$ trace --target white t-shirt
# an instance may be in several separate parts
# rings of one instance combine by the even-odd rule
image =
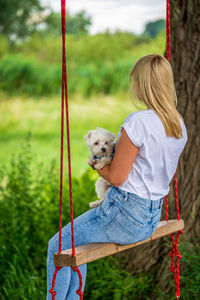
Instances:
[[[185,125],[181,118],[181,122],[183,137],[179,139],[172,137],[167,137],[163,124],[158,116],[152,109],[140,111],[131,113],[125,120],[119,131],[116,144],[117,144],[121,134],[121,130],[123,127],[133,144],[140,148],[127,179],[123,184],[118,187],[121,189],[136,194],[141,197],[153,200],[157,200],[167,195],[169,191],[169,185],[173,177],[177,167],[179,158],[183,150],[187,140],[187,133]]]

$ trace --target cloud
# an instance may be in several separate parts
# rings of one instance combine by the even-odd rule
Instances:
[[[143,32],[146,23],[161,18],[165,18],[166,12],[166,0],[74,0],[68,1],[66,1],[66,6],[69,11],[74,14],[84,9],[88,15],[90,15],[92,19],[92,25],[90,31],[93,35],[97,32],[105,31],[108,27],[112,31],[117,29],[131,31],[139,34]],[[60,0],[42,0],[42,3],[49,5],[55,10],[60,12]]]

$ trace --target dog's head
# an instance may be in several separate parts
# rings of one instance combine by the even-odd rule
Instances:
[[[112,154],[115,142],[114,143],[115,136],[116,135],[110,132],[105,129],[97,127],[96,130],[93,130],[89,131],[85,138],[86,143],[90,150],[92,154],[97,155],[99,155]]]

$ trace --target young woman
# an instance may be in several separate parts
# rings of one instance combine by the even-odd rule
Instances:
[[[175,173],[179,159],[187,140],[187,132],[182,118],[176,109],[177,100],[172,70],[168,61],[163,56],[151,54],[143,57],[137,61],[130,73],[131,87],[138,99],[146,105],[147,109],[131,113],[125,120],[120,129],[117,139],[115,154],[111,164],[98,171],[101,176],[110,182],[112,186],[109,190],[106,198],[100,206],[89,210],[74,220],[75,246],[96,242],[112,242],[120,244],[127,244],[145,240],[151,236],[159,224],[163,200],[169,191],[169,185]],[[78,300],[79,296],[75,293],[79,286],[78,274],[72,271],[70,267],[64,267],[58,272],[55,287],[57,300]],[[58,232],[49,242],[47,265],[47,288],[50,289],[54,270],[53,256],[58,250]],[[71,229],[69,223],[63,228],[62,239],[63,249],[71,248]],[[86,277],[86,265],[80,265],[80,270],[82,274],[84,288]],[[47,300],[51,299],[51,295],[48,291]]]

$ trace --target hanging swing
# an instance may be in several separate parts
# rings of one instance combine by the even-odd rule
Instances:
[[[166,236],[170,234],[172,242],[172,249],[169,255],[171,258],[171,262],[170,269],[174,275],[176,295],[177,300],[180,296],[179,283],[180,279],[179,274],[179,261],[181,257],[180,253],[178,250],[178,241],[184,227],[184,221],[180,218],[176,172],[174,175],[175,191],[177,215],[177,220],[168,220],[168,194],[165,198],[166,202],[165,220],[160,222],[154,234],[149,238],[143,241],[132,244],[122,245],[111,243],[92,243],[81,246],[75,248],[74,233],[73,210],[72,190],[71,171],[70,146],[69,121],[68,100],[67,80],[66,57],[65,41],[66,7],[65,0],[61,0],[62,39],[62,97],[61,120],[61,154],[60,177],[60,205],[59,228],[59,249],[57,254],[54,254],[54,261],[55,269],[53,277],[51,290],[48,291],[52,294],[52,300],[55,300],[56,292],[54,289],[57,272],[63,267],[71,267],[74,271],[78,273],[79,279],[79,288],[76,292],[79,296],[81,300],[83,299],[82,284],[82,277],[78,266],[119,252],[129,249],[162,237]],[[66,115],[67,137],[68,161],[69,180],[70,202],[71,227],[72,249],[65,250],[61,251],[62,239],[62,200],[63,178],[63,148],[64,126],[64,104],[66,107]],[[166,39],[167,50],[166,55],[169,62],[170,62],[170,13],[169,0],[167,0],[166,30],[167,40]],[[173,233],[178,232],[175,240]],[[175,256],[177,258],[175,264]]]

